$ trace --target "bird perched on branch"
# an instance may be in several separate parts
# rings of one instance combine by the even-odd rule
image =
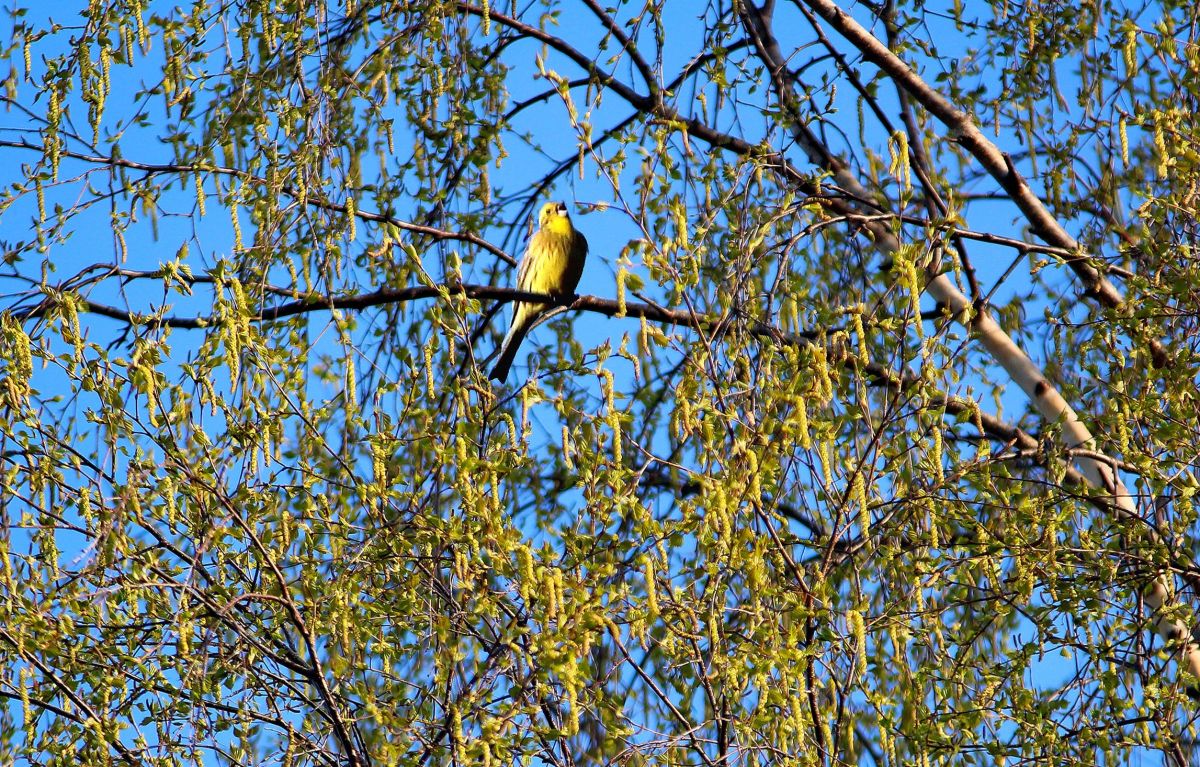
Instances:
[[[518,270],[517,286],[520,290],[560,297],[573,296],[580,279],[588,249],[586,238],[572,226],[564,202],[548,202],[542,206],[539,215],[539,229],[532,236]],[[490,378],[497,381],[505,380],[521,343],[528,332],[549,309],[550,305],[539,303],[516,302],[512,323],[500,347],[499,357],[490,374]]]

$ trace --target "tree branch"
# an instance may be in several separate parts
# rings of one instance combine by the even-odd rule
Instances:
[[[974,156],[1027,218],[1034,232],[1050,244],[1073,253],[1066,263],[1080,279],[1086,291],[1107,308],[1120,310],[1125,302],[1124,296],[1092,264],[1092,259],[1049,211],[1014,166],[1010,157],[988,140],[969,114],[956,107],[938,91],[927,84],[913,69],[832,0],[802,0],[806,5],[825,20],[861,52],[863,57],[877,66],[951,130],[956,141]],[[1170,360],[1158,339],[1151,339],[1149,343],[1154,366],[1161,367]]]

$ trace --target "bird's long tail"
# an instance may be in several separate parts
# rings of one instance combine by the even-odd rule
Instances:
[[[522,316],[516,316],[502,343],[498,358],[490,373],[489,378],[502,383],[507,378],[510,368],[514,361],[517,353],[528,331],[528,324]]]

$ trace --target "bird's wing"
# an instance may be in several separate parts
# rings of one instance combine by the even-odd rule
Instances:
[[[540,247],[542,236],[542,232],[539,230],[532,235],[530,239],[525,253],[519,265],[518,270],[516,286],[521,290],[527,289],[528,281],[534,260],[531,254],[535,252],[535,247]]]

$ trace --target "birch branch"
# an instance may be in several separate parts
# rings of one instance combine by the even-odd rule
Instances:
[[[1029,398],[1047,423],[1058,424],[1085,482],[1106,494],[1120,519],[1137,519],[1135,501],[1107,456],[1098,446],[1084,422],[1038,367],[983,307],[976,307],[945,273],[931,275],[925,289],[931,297],[949,307],[952,314],[976,334],[983,346]],[[867,58],[885,71],[960,136],[960,140],[1002,185],[1042,237],[1055,246],[1079,253],[1079,244],[1065,232],[1000,151],[983,136],[968,115],[952,106],[858,23],[829,0],[803,0],[847,38]],[[872,198],[846,164],[831,153],[799,118],[783,55],[772,32],[769,5],[760,8],[747,1],[742,7],[744,23],[769,71],[779,99],[796,114],[789,127],[812,161],[830,172],[837,184],[859,200]],[[1191,675],[1186,688],[1190,696],[1200,701],[1200,647],[1185,621],[1170,617],[1166,608],[1175,593],[1169,572],[1158,572],[1141,596],[1150,610],[1153,629],[1170,645],[1176,645],[1180,664]],[[1083,256],[1066,260],[1104,305],[1119,309],[1125,299]],[[895,252],[901,244],[888,227],[870,219],[863,224],[871,232],[875,246],[885,253]],[[861,214],[851,201],[839,198],[826,201],[835,212],[849,216]],[[1159,345],[1154,360],[1166,357]]]
[[[876,65],[948,128],[953,138],[970,153],[997,182],[1026,217],[1035,233],[1050,244],[1076,254],[1065,261],[1079,278],[1088,294],[1093,295],[1104,307],[1120,310],[1125,304],[1124,296],[1092,263],[1079,244],[1058,221],[1013,165],[1011,158],[987,138],[969,114],[958,108],[921,78],[913,69],[832,0],[804,0],[805,4],[834,28],[869,61]],[[1152,338],[1150,346],[1154,364],[1160,368],[1170,359],[1160,341]]]

